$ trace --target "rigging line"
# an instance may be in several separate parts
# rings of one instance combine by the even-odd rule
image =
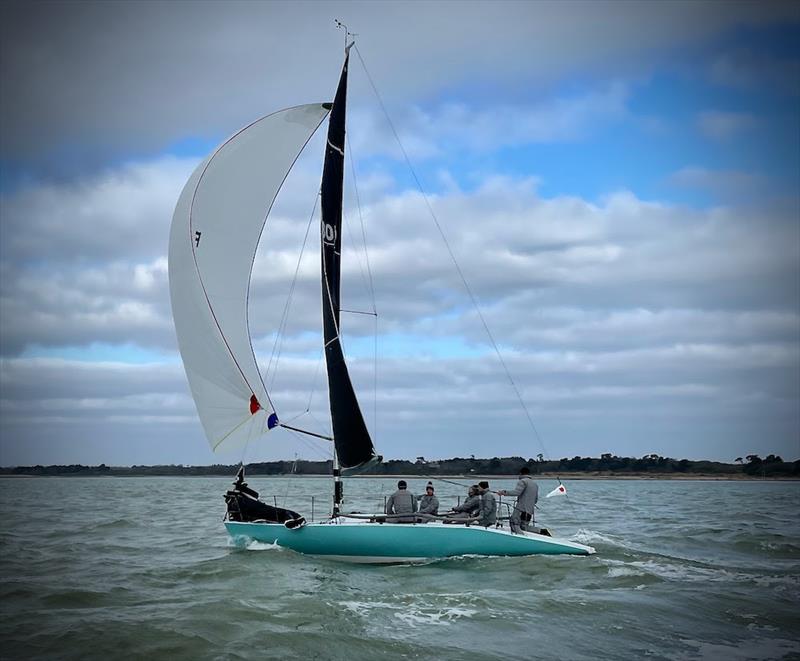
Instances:
[[[310,416],[313,421],[317,426],[322,427],[318,420],[308,410],[292,418],[284,425],[282,425],[285,429],[296,432],[297,428],[288,424],[293,422],[307,415]],[[322,434],[310,434],[308,431],[303,433],[310,435],[309,441],[316,444],[317,450],[321,452],[327,451],[327,445],[315,440],[315,438],[324,438],[330,441],[332,439]]]
[[[316,385],[321,366],[324,353],[324,349],[320,349],[319,356],[316,365],[314,376],[312,380],[311,387],[307,404],[305,411],[306,413],[310,413],[311,406],[314,393],[316,389]]]
[[[347,220],[347,214],[343,211],[342,215],[343,217],[343,223],[342,223],[344,230],[354,247],[354,251],[359,268],[361,278],[367,291],[371,294],[367,277],[365,275],[364,269],[359,252],[355,248],[356,244],[352,237],[349,223]],[[372,302],[373,308],[374,310],[374,302]],[[340,306],[340,312],[342,311]]]
[[[212,446],[212,451],[216,451],[217,448],[235,432],[253,418],[253,414],[249,414],[249,415],[231,429],[221,438]]]
[[[342,212],[343,228],[353,246],[354,251],[359,268],[360,275],[365,287],[371,298],[371,302],[374,310],[374,298],[373,291],[370,286],[371,273],[369,278],[365,275],[365,271],[356,242],[351,235],[351,230],[348,216],[343,207]],[[357,204],[357,208],[362,229],[362,238],[363,236],[363,219],[361,211],[359,195],[352,162],[352,156],[350,144],[345,131],[345,142],[350,160],[351,164],[351,172],[353,172],[353,186]],[[369,273],[369,263],[365,242],[363,248],[367,266],[367,270]],[[343,172],[346,167],[345,155],[343,150],[338,150],[343,159]]]
[[[289,479],[287,481],[286,489],[283,496],[282,507],[285,508],[289,490],[295,476],[295,472],[297,464],[298,456],[296,452],[295,452],[293,465],[291,470]]]
[[[333,324],[335,332],[335,336],[324,346],[326,347],[341,336],[339,326],[341,321],[337,319],[336,309],[333,300],[328,280],[327,267],[327,262],[324,247],[321,252],[322,258],[322,263],[323,281],[325,285],[325,293],[330,310],[331,316],[331,320]],[[342,346],[343,354],[344,350]]]
[[[309,434],[311,438],[303,438],[314,444],[319,452],[327,451],[327,445],[314,440],[315,437],[320,438],[325,438],[328,440],[333,440],[328,437],[321,434],[316,434],[302,430],[299,430],[289,424],[307,415],[310,417],[317,426],[322,427],[320,423],[312,413],[307,408],[307,410],[297,415],[280,425],[281,427],[290,431],[301,431],[305,434]]]
[[[423,479],[435,480],[462,487],[468,488],[474,485],[461,483],[446,479],[437,476],[421,475],[420,478]]]
[[[334,440],[331,436],[323,435],[318,433],[305,430],[282,423],[279,423],[279,427],[304,434],[310,436],[330,441]]]
[[[326,425],[321,422],[314,414],[313,412],[309,411],[309,415],[314,421],[318,427],[322,428],[326,427]],[[324,446],[327,453],[330,448],[331,444]],[[327,427],[332,427],[332,424]],[[333,447],[335,451],[335,444]],[[332,457],[332,450],[330,454]]]
[[[373,346],[373,433],[377,442],[377,388],[378,380],[377,376],[378,364],[377,341],[378,325],[374,283],[369,256],[365,225],[360,198],[352,146],[347,131],[345,137],[353,182],[359,219],[361,228],[365,259],[366,263],[369,282],[369,291],[375,320],[374,325]]]
[[[299,441],[303,443],[306,447],[326,461],[329,459],[329,456],[318,449],[315,446],[308,442],[308,440],[299,434],[294,433],[290,430],[286,430]]]
[[[282,352],[283,341],[292,301],[296,286],[300,267],[318,203],[321,195],[318,193],[315,198],[294,273],[289,293],[287,297],[277,335],[276,336],[269,362],[266,371],[269,375],[274,362],[274,371],[271,376],[270,383],[270,389],[273,385],[277,374],[278,363]]]
[[[340,330],[341,321],[337,316],[327,275],[327,262],[325,258],[325,252],[323,248],[322,253],[322,260],[323,280],[325,287],[325,296],[323,298],[327,297],[329,307],[331,311],[331,319],[336,333],[335,336],[324,345],[325,348],[338,342],[343,357],[346,357],[346,353]],[[331,431],[332,429],[332,420],[331,422]],[[347,367],[345,361],[345,369]],[[325,304],[323,299],[323,305]]]
[[[384,114],[417,186],[424,199],[427,208],[442,239],[465,289],[499,360],[535,436],[546,455],[549,455],[542,439],[534,423],[531,415],[511,374],[503,358],[498,346],[478,305],[477,300],[467,281],[434,211],[427,195],[416,173],[383,101],[367,68],[357,44],[355,49],[366,75]]]
[[[374,317],[373,352],[373,359],[374,363],[373,372],[373,433],[377,443],[378,437],[377,414],[377,400],[378,378],[378,317],[376,313]]]
[[[353,155],[353,150],[347,132],[345,136],[353,183],[359,219],[361,228],[363,244],[369,282],[369,289],[374,313],[377,314],[375,301],[374,284],[367,246],[367,242],[365,226],[360,199],[360,195],[357,182],[357,178]]]
[[[371,312],[355,310],[352,310],[340,308],[340,312],[343,312],[353,314],[357,314],[373,316],[377,316],[377,312]]]
[[[287,425],[295,422],[301,418],[305,416],[310,415],[310,410],[306,409],[294,416],[282,421],[286,423]]]
[[[251,440],[249,435],[245,442],[244,446],[242,450],[240,462],[243,466],[246,453],[248,449],[250,440]]]
[[[308,412],[307,410],[304,411],[294,416],[287,419],[281,421],[287,424],[292,424],[309,413]]]

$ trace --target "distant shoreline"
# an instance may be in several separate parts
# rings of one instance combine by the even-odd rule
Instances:
[[[482,479],[513,479],[524,466],[534,478],[553,479],[641,479],[700,480],[784,479],[800,479],[800,460],[787,462],[773,453],[763,459],[756,455],[737,458],[734,463],[705,460],[676,459],[653,454],[638,458],[617,456],[606,453],[598,457],[577,457],[557,459],[510,457],[477,458],[473,456],[431,460],[419,456],[415,461],[396,459],[387,460],[363,472],[356,471],[348,477],[378,477],[414,479],[456,478],[471,481]],[[174,464],[118,466],[73,464],[66,465],[36,465],[0,467],[0,477],[26,476],[125,477],[234,477],[242,464],[185,465]],[[278,460],[263,462],[251,462],[243,466],[248,478],[290,476],[326,477],[332,474],[332,461]]]
[[[566,473],[554,474],[546,473],[531,476],[535,480],[631,480],[714,481],[800,481],[800,477],[779,475],[773,476],[738,474],[692,474],[652,473],[632,474],[628,473],[610,474],[584,473]],[[0,479],[37,478],[139,478],[144,477],[167,478],[232,478],[233,474],[220,473],[206,474],[167,473],[155,474],[130,472],[125,474],[75,473],[56,473],[50,474],[18,473],[12,474],[0,473]],[[517,478],[517,474],[499,475],[486,474],[454,475],[379,474],[345,476],[347,479],[370,479],[374,478],[389,479],[422,480],[444,481],[449,479],[473,482],[480,480],[513,480]],[[247,475],[249,479],[280,479],[299,478],[332,479],[331,474],[266,474],[256,473]]]

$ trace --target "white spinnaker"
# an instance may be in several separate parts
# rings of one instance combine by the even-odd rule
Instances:
[[[269,211],[284,180],[299,154],[329,111],[320,104],[311,104],[280,111],[255,122],[230,138],[197,167],[185,185],[174,212],[170,235],[169,275],[172,310],[181,356],[200,419],[212,449],[223,449],[256,437],[267,431],[267,421],[274,410],[260,374],[250,339],[247,308],[250,278],[257,245]],[[253,414],[253,397],[260,406]]]

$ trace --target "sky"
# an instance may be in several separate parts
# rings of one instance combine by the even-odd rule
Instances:
[[[752,454],[800,458],[800,4],[793,2],[292,2],[25,2],[2,3],[0,47],[0,464],[203,464],[331,456],[331,445],[278,430],[227,454],[212,454],[200,426],[178,354],[169,301],[167,262],[169,226],[179,193],[193,168],[222,140],[260,116],[295,104],[330,101],[342,66],[344,37],[333,21],[340,18],[357,37],[350,74],[342,306],[378,316],[343,313],[342,324],[350,370],[378,451],[388,458],[475,456],[662,456],[729,461]],[[329,427],[321,344],[318,246],[303,243],[320,182],[324,135],[316,135],[297,162],[270,215],[253,271],[249,308],[253,345],[280,419],[324,433]],[[297,271],[285,332],[276,333]],[[478,306],[471,304],[459,268]]]

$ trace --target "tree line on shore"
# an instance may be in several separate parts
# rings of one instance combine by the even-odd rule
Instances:
[[[414,460],[388,460],[363,473],[376,476],[409,475],[431,476],[464,475],[473,473],[477,475],[515,475],[522,466],[528,466],[532,474],[634,475],[639,474],[666,475],[695,474],[719,476],[800,477],[800,461],[784,462],[780,456],[771,454],[764,458],[754,454],[736,458],[734,463],[700,460],[675,459],[654,454],[646,455],[640,458],[621,457],[606,453],[597,458],[578,456],[553,460],[544,459],[542,455],[526,459],[520,456],[484,459],[476,457],[428,460],[421,456]],[[0,467],[0,475],[83,476],[229,476],[235,474],[239,466],[218,464],[203,466],[172,465],[88,466],[74,464],[66,465]],[[310,475],[331,474],[332,461],[280,460],[246,464],[246,472],[250,475]]]

